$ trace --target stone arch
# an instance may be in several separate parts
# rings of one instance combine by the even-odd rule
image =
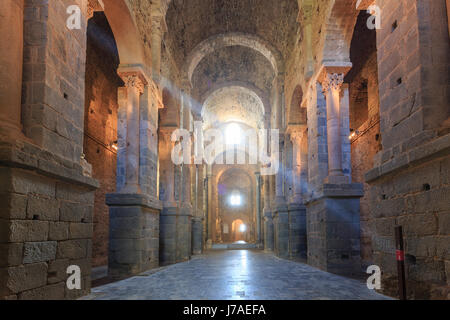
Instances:
[[[354,29],[359,12],[357,9],[357,0],[331,0],[329,9],[325,23],[325,33],[324,46],[322,54],[322,61],[327,62],[331,61],[336,62],[350,62],[350,46]]]
[[[243,108],[236,108],[237,110],[242,109],[243,113],[240,114],[242,122],[252,127],[259,127],[250,121],[245,121],[249,116],[260,115],[260,122],[264,122],[265,106],[259,95],[252,90],[245,87],[237,86],[224,86],[214,91],[207,97],[202,106],[201,116],[205,118],[205,113],[209,106],[213,107],[221,103],[225,103],[225,97],[230,97],[230,101],[242,107]]]
[[[145,60],[142,42],[139,36],[139,32],[136,26],[130,9],[126,1],[122,0],[103,0],[104,7],[104,11],[114,35],[119,53],[120,62],[122,65],[133,64],[140,64],[144,65]]]
[[[180,123],[179,101],[173,91],[169,87],[165,87],[162,91],[162,100],[164,108],[159,110],[159,126],[172,127],[179,127]]]
[[[270,100],[268,94],[263,91],[254,85],[248,82],[244,81],[225,81],[215,85],[209,90],[201,96],[200,103],[203,106],[208,97],[209,97],[215,92],[223,88],[227,87],[231,87],[235,86],[244,88],[254,92],[261,100],[264,106],[265,114],[270,114],[271,110]]]
[[[306,109],[302,107],[303,95],[303,91],[301,86],[297,85],[294,90],[291,96],[288,110],[287,111],[287,119],[288,125],[291,124],[301,124],[306,123]]]
[[[217,212],[219,217],[220,214],[222,223],[227,223],[231,226],[232,222],[237,219],[241,219],[248,228],[246,235],[246,239],[240,239],[247,241],[255,240],[256,234],[256,225],[255,221],[257,213],[256,210],[256,183],[255,172],[252,171],[253,166],[240,166],[242,167],[224,165],[219,167],[220,168],[216,176],[215,183],[218,191],[217,196],[217,201],[218,205],[222,201],[227,201],[227,196],[232,194],[236,189],[230,189],[225,193],[220,194],[220,189],[223,193],[225,191],[219,186],[223,186],[224,180],[229,179],[229,175],[237,175],[242,179],[239,179],[239,185],[243,179],[248,183],[249,189],[241,189],[239,190],[244,197],[244,201],[243,206],[247,208],[243,212],[240,208],[236,211],[232,211],[232,216],[226,214],[231,208],[226,209],[222,205]],[[234,240],[223,235],[222,234],[222,240]]]
[[[240,33],[227,33],[213,36],[205,40],[196,46],[194,50],[189,54],[183,67],[182,74],[183,77],[191,82],[193,73],[200,62],[205,56],[223,47],[236,46],[243,46],[257,51],[267,58],[276,74],[282,73],[284,70],[284,65],[282,55],[277,50],[264,40],[255,35]]]

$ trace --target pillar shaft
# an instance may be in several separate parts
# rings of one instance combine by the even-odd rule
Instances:
[[[336,176],[343,175],[342,168],[342,150],[340,130],[340,92],[344,76],[343,74],[329,74],[324,85],[324,93],[326,98],[327,110],[327,126],[328,148],[329,172],[329,176]]]
[[[23,53],[23,0],[3,0],[1,6],[0,31],[2,35],[2,41],[0,41],[0,133],[5,134],[12,137],[21,134],[21,103],[22,81]]]
[[[256,183],[255,182],[256,188],[256,214],[257,234],[257,244],[261,243],[261,193],[261,177],[260,173],[255,173]]]
[[[292,202],[300,203],[302,198],[302,177],[301,172],[302,174],[301,151],[301,142],[303,134],[299,132],[291,133],[291,139],[293,147],[292,159],[293,163],[292,167],[293,179],[293,193]]]
[[[128,68],[119,69],[118,73],[124,82],[127,89],[126,114],[126,133],[125,182],[124,186],[120,192],[123,193],[140,193],[139,179],[140,139],[140,98],[148,82],[143,73],[139,69],[135,68],[130,69]]]
[[[344,175],[342,159],[342,148],[341,125],[342,121],[341,116],[341,91],[345,75],[351,69],[351,63],[336,63],[336,65],[326,65],[322,66],[319,77],[324,95],[326,100],[327,120],[327,132],[328,154],[328,176],[325,180],[326,183],[333,184],[344,184],[349,183],[349,178]]]
[[[175,180],[174,165],[171,159],[171,152],[173,144],[171,140],[171,136],[176,127],[159,127],[159,153],[161,180],[163,184],[162,186],[164,195],[163,198],[164,207],[176,207],[175,194],[175,186],[174,188]]]
[[[208,224],[207,229],[207,241],[212,241],[213,237],[213,229],[215,226],[215,221],[213,221],[213,182],[212,184],[213,177],[212,175],[209,171],[207,174],[207,218]],[[208,170],[210,170],[209,167]]]

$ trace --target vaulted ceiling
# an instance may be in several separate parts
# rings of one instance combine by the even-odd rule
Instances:
[[[294,47],[299,26],[297,22],[298,10],[297,0],[172,0],[167,12],[166,19],[168,30],[166,41],[177,66],[187,74],[193,88],[192,93],[193,97],[201,103],[205,102],[209,95],[226,86],[234,87],[233,91],[237,97],[236,88],[241,88],[243,91],[239,98],[246,97],[251,100],[246,102],[240,101],[241,114],[248,117],[252,116],[252,109],[244,111],[241,107],[254,105],[252,98],[245,90],[253,90],[267,108],[267,98],[270,94],[273,81],[283,66],[283,61],[287,58]],[[209,105],[210,110],[216,110],[220,113],[223,108],[234,107],[215,99],[221,106],[216,108]],[[253,114],[258,118],[251,121],[244,121],[252,126],[260,121],[260,115]]]
[[[298,27],[296,20],[298,13],[297,0],[172,0],[167,13],[166,20],[170,37],[176,50],[173,55],[177,64],[181,66],[184,60],[193,49],[204,40],[215,35],[237,32],[256,35],[273,45],[284,56],[291,51],[295,43],[294,36]]]

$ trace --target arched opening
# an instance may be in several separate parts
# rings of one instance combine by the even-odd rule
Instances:
[[[92,267],[107,270],[108,260],[109,228],[109,210],[105,200],[105,194],[116,192],[116,178],[118,143],[118,88],[124,85],[117,73],[117,69],[119,65],[119,56],[115,38],[104,12],[95,12],[93,17],[88,20],[85,89],[84,141],[84,153],[87,169],[92,171],[92,176],[99,181],[100,186],[95,193],[94,207],[92,253]]]
[[[293,94],[292,95],[290,106],[287,117],[288,119],[288,125],[291,124],[305,123],[306,117],[306,109],[301,107],[301,106],[303,99],[303,91],[300,85],[297,85],[294,90]]]
[[[232,224],[230,242],[247,242],[248,236],[248,228],[246,224],[241,219],[237,219],[232,222]]]
[[[218,177],[216,189],[214,188],[218,202],[217,209],[217,214],[212,218],[215,223],[215,237],[213,243],[233,243],[239,241],[244,241],[247,243],[254,243],[256,240],[256,219],[255,186],[249,174],[242,168],[231,167],[223,169],[223,173]]]
[[[361,11],[356,22],[350,49],[350,55],[353,67],[346,77],[345,82],[349,84],[350,140],[351,144],[352,174],[352,180],[355,182],[365,182],[364,174],[374,167],[374,157],[381,149],[380,120],[379,109],[378,70],[376,36],[376,30],[367,29],[367,21],[370,16],[366,11]],[[363,265],[370,265],[372,257],[371,235],[368,227],[370,223],[370,216],[368,200],[370,196],[370,189],[368,184],[365,184],[365,195],[360,202],[361,236],[361,256]]]

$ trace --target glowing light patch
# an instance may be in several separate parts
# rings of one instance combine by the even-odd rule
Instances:
[[[232,195],[230,198],[230,205],[235,206],[240,206],[242,203],[242,199],[240,195]]]
[[[241,233],[245,232],[247,228],[245,224],[241,224],[239,228],[239,230]]]
[[[226,139],[226,143],[229,145],[237,145],[241,143],[242,141],[242,130],[240,126],[236,123],[232,123],[227,126],[225,133]]]

